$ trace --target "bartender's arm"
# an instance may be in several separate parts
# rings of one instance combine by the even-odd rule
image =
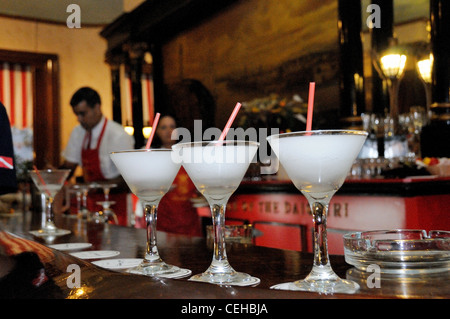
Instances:
[[[71,172],[68,178],[69,180],[75,172],[81,161],[81,152],[80,152],[82,145],[82,141],[84,133],[79,129],[74,129],[71,134],[69,141],[65,148],[61,154],[64,159],[64,161],[59,168],[64,169],[70,169]]]
[[[113,184],[117,184],[117,190],[122,191],[127,191],[129,190],[128,186],[121,175],[118,176],[114,178],[111,178],[105,181],[96,181],[96,183],[103,184],[101,183]],[[72,171],[71,172],[69,176],[70,179],[73,175],[78,166],[78,164],[65,160],[61,166],[59,167],[62,169],[69,169]],[[114,192],[114,189],[110,191]]]

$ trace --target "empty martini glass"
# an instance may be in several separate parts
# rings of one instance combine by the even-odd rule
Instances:
[[[271,288],[280,289],[311,291],[322,293],[353,293],[360,288],[357,284],[351,281],[340,279],[334,272],[331,267],[328,256],[326,223],[329,203],[333,195],[342,185],[354,161],[358,155],[367,137],[367,132],[347,130],[324,130],[322,131],[315,131],[295,132],[269,136],[268,141],[295,186],[307,199],[310,205],[314,224],[314,262],[312,270],[305,279],[291,283],[276,285]]]
[[[207,200],[211,209],[214,234],[214,250],[212,262],[208,269],[203,273],[195,275],[190,280],[226,285],[236,285],[247,286],[259,284],[260,280],[245,273],[235,271],[231,266],[227,258],[224,234],[226,204],[229,198],[239,185],[257,151],[259,143],[248,141],[216,141],[214,142],[203,142],[181,143],[173,146],[174,156],[179,156],[179,159],[198,190]]]
[[[97,222],[109,222],[110,220],[116,224],[118,224],[118,220],[117,216],[111,207],[117,203],[115,201],[111,201],[109,197],[111,188],[117,187],[117,184],[113,183],[92,183],[89,188],[102,188],[104,195],[104,201],[97,201],[96,204],[102,206],[102,210],[93,213],[93,219]]]
[[[29,172],[31,178],[38,189],[45,197],[46,203],[45,222],[43,227],[36,231],[30,231],[31,234],[41,237],[50,236],[62,236],[70,233],[70,230],[59,229],[55,225],[54,220],[54,216],[52,208],[53,202],[56,195],[61,189],[70,173],[70,169],[47,169],[45,170],[33,170]]]
[[[136,267],[129,270],[129,272],[153,276],[176,278],[180,278],[190,275],[192,271],[166,264],[161,258],[158,252],[157,245],[157,235],[156,231],[157,223],[157,208],[162,197],[166,194],[173,182],[182,164],[172,161],[172,150],[168,149],[140,149],[138,150],[120,151],[111,153],[110,157],[118,169],[125,181],[132,191],[140,200],[144,206],[145,216],[147,227],[147,235],[146,254],[141,264]]]

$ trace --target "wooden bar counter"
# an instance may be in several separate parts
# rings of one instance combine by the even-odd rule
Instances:
[[[19,213],[6,217],[0,217],[0,254],[1,262],[0,293],[2,298],[82,298],[105,299],[137,298],[160,299],[253,299],[253,303],[258,303],[257,299],[358,298],[450,298],[450,273],[441,273],[437,276],[422,276],[418,278],[381,278],[380,288],[368,288],[366,274],[360,273],[345,262],[344,256],[332,255],[330,259],[333,268],[339,276],[351,278],[360,284],[360,290],[354,294],[339,294],[327,295],[310,292],[283,291],[270,289],[271,285],[302,279],[308,274],[312,266],[313,258],[312,253],[262,247],[251,244],[232,243],[227,246],[228,256],[231,264],[236,270],[246,272],[261,279],[260,285],[253,287],[228,287],[189,281],[185,279],[170,279],[154,278],[101,268],[86,260],[75,258],[68,253],[46,247],[50,244],[87,242],[93,245],[86,250],[115,250],[121,252],[116,258],[142,258],[145,252],[146,238],[146,230],[128,227],[90,223],[76,218],[59,216],[56,221],[58,228],[71,229],[71,234],[56,238],[51,242],[46,242],[29,234],[29,230],[38,228],[33,220],[31,212],[25,214]],[[212,245],[204,238],[183,236],[158,232],[158,244],[160,255],[166,262],[192,270],[192,274],[203,272],[210,265],[212,254]],[[68,288],[74,266],[79,267],[81,276],[80,287]]]

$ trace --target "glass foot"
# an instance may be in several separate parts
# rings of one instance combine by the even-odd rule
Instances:
[[[333,295],[331,294],[337,293],[354,294],[359,288],[358,284],[352,281],[338,278],[338,280],[320,280],[314,281],[304,280],[300,280],[292,282],[288,282],[270,287],[272,289],[284,290],[301,291],[309,291],[327,295],[328,294]]]
[[[37,237],[49,237],[53,236],[54,237],[66,235],[71,233],[71,231],[69,230],[60,229],[56,228],[52,229],[42,229],[33,231],[29,231],[29,233]]]
[[[129,269],[127,272],[135,274],[138,274],[155,277],[174,278],[182,278],[190,275],[191,271],[190,270],[177,267],[178,266],[169,265],[163,262],[155,263],[149,263],[144,261],[136,267]]]
[[[255,286],[260,283],[260,278],[253,277],[248,274],[240,272],[224,273],[214,273],[207,271],[206,272],[192,276],[189,280],[217,284],[224,285],[247,286]]]
[[[314,266],[311,272],[305,279],[276,285],[271,287],[273,289],[316,292],[322,294],[329,294],[340,293],[353,294],[359,289],[359,285],[357,283],[350,280],[342,279],[332,270],[329,264],[324,266]]]
[[[282,290],[301,291],[305,291],[316,292],[320,294],[329,294],[340,293],[353,294],[359,289],[359,285],[353,281],[341,279],[337,277],[338,278],[333,279],[323,280],[310,280],[306,279],[293,282],[284,283],[275,285],[269,288],[274,289]]]
[[[359,289],[359,285],[353,281],[341,279],[337,277],[337,278],[322,280],[301,280],[293,282],[294,290],[309,291],[316,292],[322,294],[329,294],[340,293],[353,294]]]
[[[340,293],[353,294],[359,289],[359,285],[353,281],[342,279],[332,270],[330,264],[318,266],[314,265],[310,273],[305,279],[296,281],[289,284],[289,290],[295,290],[316,292],[322,294],[329,294]]]

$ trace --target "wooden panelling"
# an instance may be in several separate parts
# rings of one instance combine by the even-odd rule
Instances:
[[[249,0],[237,2],[199,25],[176,36],[162,47],[164,66],[164,82],[170,84],[186,78],[199,80],[212,92],[217,104],[215,123],[217,127],[222,128],[237,101],[248,101],[254,98],[266,96],[273,92],[290,97],[295,93],[307,99],[308,82],[316,81],[316,109],[337,111],[339,107],[339,98],[338,75],[339,69],[337,15],[337,1],[333,0],[319,1],[267,1]]]

